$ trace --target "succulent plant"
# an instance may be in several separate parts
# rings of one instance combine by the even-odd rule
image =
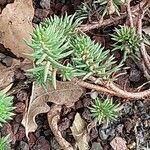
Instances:
[[[0,140],[0,150],[11,150],[10,146],[10,142],[9,135],[5,136],[7,137],[1,137]]]
[[[31,54],[26,54],[33,59],[35,63],[34,65],[35,67],[27,72],[29,73],[33,72],[33,74],[33,75],[37,75],[34,72],[39,72],[38,73],[38,77],[40,78],[39,82],[46,82],[48,77],[51,76],[51,79],[55,88],[56,88],[56,73],[54,73],[58,71],[62,72],[67,70],[69,72],[73,68],[63,65],[61,62],[66,58],[70,56],[73,52],[73,51],[70,47],[70,38],[73,33],[74,35],[74,33],[76,29],[79,25],[80,24],[80,20],[74,20],[74,15],[72,16],[65,15],[65,16],[60,18],[57,16],[51,17],[41,24],[35,28],[32,34],[32,42],[28,43],[28,45],[35,51]],[[44,78],[42,80],[41,76],[42,77]],[[36,76],[35,78],[38,80]]]
[[[133,56],[138,57],[140,52],[139,49],[140,51],[140,46],[142,41],[141,41],[140,37],[136,32],[135,28],[133,28],[126,26],[118,26],[120,27],[115,29],[115,33],[111,35],[114,42],[113,47],[115,48],[112,50],[121,50],[124,54],[125,60],[128,57]]]
[[[11,96],[7,96],[6,94],[7,90],[8,92],[9,86],[3,90],[0,91],[0,127],[3,127],[1,126],[9,120],[13,118],[10,118],[15,114],[11,112],[14,110],[13,103],[13,97]]]
[[[113,66],[115,63],[113,55],[109,55],[110,51],[108,50],[104,51],[104,47],[103,47],[98,43],[96,43],[90,39],[90,37],[83,35],[79,35],[81,36],[77,36],[73,41],[72,44],[74,51],[72,59],[74,68],[76,68],[79,73],[83,76],[84,74],[84,76],[83,80],[93,75],[102,79],[107,80],[105,79],[110,79],[112,74],[113,73],[119,70],[119,66],[115,67]]]
[[[111,98],[106,98],[105,100],[101,100],[98,98],[94,100],[96,101],[91,104],[91,107],[89,107],[90,110],[92,115],[96,121],[97,122],[102,123],[106,122],[108,123],[112,121],[114,121],[118,118],[119,114],[119,110],[121,109],[120,104],[113,104],[113,99]]]
[[[87,79],[88,77],[93,75],[101,79],[108,80],[113,76],[111,75],[120,69],[120,65],[116,66],[113,55],[109,55],[110,51],[106,50],[99,44],[92,40],[86,35],[76,30],[80,23],[80,19],[73,22],[75,15],[71,16],[64,15],[66,16],[60,18],[57,16],[52,17],[39,25],[35,29],[32,34],[32,41],[28,45],[34,49],[33,53],[27,55],[32,58],[34,62],[34,67],[26,72],[28,76],[36,80],[35,81],[39,84],[46,86],[46,81],[51,80],[55,89],[56,89],[56,76],[61,77],[63,81],[70,80],[75,77],[79,77],[83,79]]]

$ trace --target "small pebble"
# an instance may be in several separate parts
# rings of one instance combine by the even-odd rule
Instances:
[[[6,55],[2,53],[0,53],[0,60],[4,59],[5,57],[6,59]]]
[[[103,150],[103,148],[100,143],[96,142],[94,142],[93,141],[92,146],[90,150]]]
[[[71,124],[71,122],[68,118],[64,118],[59,125],[59,130],[62,131],[63,131],[69,128]]]
[[[51,137],[50,140],[50,144],[51,150],[61,150],[61,147],[60,146],[54,137]]]
[[[86,98],[86,96],[82,101],[84,107],[88,107],[91,103],[91,99],[90,98]]]
[[[21,141],[25,136],[25,128],[21,126],[20,126],[16,135],[16,140]]]
[[[96,127],[95,127],[91,129],[90,134],[90,140],[92,140],[98,137],[98,131]]]
[[[129,80],[133,82],[139,82],[141,77],[141,72],[138,70],[134,68],[135,69],[131,69],[129,77]]]
[[[17,94],[17,100],[19,101],[23,101],[21,102],[26,101],[28,100],[28,96],[26,91],[21,90],[21,92],[20,90]]]
[[[40,6],[44,9],[45,9],[49,10],[50,8],[50,6],[51,0],[41,0],[40,2]]]
[[[22,119],[23,119],[23,115],[22,114],[18,114],[16,115],[15,116],[15,120],[17,123],[21,123]]]
[[[41,19],[46,18],[48,16],[49,12],[48,10],[44,9],[37,8],[35,11],[35,16]]]
[[[50,150],[50,145],[48,141],[46,140],[44,136],[40,136],[37,141],[34,147],[35,150]]]
[[[6,4],[7,4],[7,0],[0,0],[0,5],[3,6]]]
[[[19,146],[17,146],[16,150],[29,150],[29,146],[26,142],[22,141],[19,143]]]
[[[3,63],[8,67],[10,67],[11,66],[13,62],[13,58],[9,56],[7,56],[2,60],[2,64]]]
[[[15,112],[19,113],[23,113],[25,110],[25,104],[21,102],[19,102],[15,104],[15,108],[16,106],[15,111]]]
[[[91,122],[92,120],[91,114],[88,108],[84,108],[84,110],[82,114],[82,116],[87,122]]]

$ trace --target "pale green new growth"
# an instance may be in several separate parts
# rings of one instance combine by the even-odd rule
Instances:
[[[119,114],[120,107],[118,103],[117,106],[115,103],[114,105],[111,97],[110,99],[108,98],[104,100],[101,100],[97,98],[94,103],[93,102],[91,107],[89,107],[89,108],[93,117],[95,118],[96,122],[102,123],[106,122],[109,123],[110,121],[114,121],[118,118]]]
[[[79,35],[73,40],[72,45],[75,50],[72,58],[74,67],[83,75],[84,75],[84,78],[82,79],[87,79],[88,77],[93,75],[102,79],[110,79],[112,74],[113,73],[117,71],[119,67],[113,67],[111,66],[117,62],[114,61],[114,57],[111,55],[109,55],[109,50],[104,51],[104,46],[103,48],[100,44],[96,43],[90,39],[90,37],[83,35]]]
[[[113,44],[114,49],[112,50],[121,50],[124,54],[124,59],[126,59],[126,58],[131,56],[138,57],[140,52],[140,46],[142,41],[141,41],[140,37],[136,32],[135,28],[133,28],[126,26],[118,26],[120,27],[115,29],[115,33],[110,36],[112,36],[112,40],[116,43]]]

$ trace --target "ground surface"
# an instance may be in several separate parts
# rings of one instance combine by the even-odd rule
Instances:
[[[106,125],[98,125],[91,129],[90,136],[90,145],[92,150],[96,150],[95,146],[99,150],[112,150],[110,143],[115,137],[120,137],[125,140],[127,145],[130,150],[135,149],[137,142],[139,147],[139,150],[141,150],[149,144],[150,148],[150,104],[148,100],[133,100],[129,101],[125,99],[115,98],[117,102],[120,102],[123,106],[120,117],[117,121],[110,124],[106,127]],[[2,128],[0,133],[3,135],[10,133],[12,133],[12,143],[11,145],[12,149],[17,150],[61,150],[61,149],[50,129],[47,121],[46,114],[37,115],[36,119],[38,126],[38,128],[35,133],[30,133],[29,136],[30,140],[28,141],[25,135],[25,130],[21,123],[23,115],[25,108],[26,101],[28,101],[31,93],[32,83],[25,75],[21,68],[15,69],[14,81],[15,85],[13,89],[14,101],[14,106],[16,106],[15,112],[16,114],[11,121]],[[76,111],[80,113],[82,118],[89,124],[92,120],[88,108],[91,100],[90,91],[86,91],[88,92],[79,99],[72,108],[63,107],[59,124],[59,129],[65,139],[69,142],[73,144],[74,142],[73,135],[72,137],[70,127],[73,121]],[[54,14],[60,15],[65,13],[66,10],[71,14],[77,7],[81,2],[80,0],[75,0],[64,2],[57,1],[51,4],[51,8],[47,9],[40,5],[40,0],[34,0],[33,2],[35,10],[35,15],[33,19],[33,25],[37,24],[47,17]],[[129,71],[125,76],[120,79],[120,85],[123,86],[126,84],[126,89],[129,89],[133,87],[137,87],[146,81],[142,72],[138,68],[131,60],[128,60],[125,65],[132,68]],[[103,43],[103,44],[107,44],[107,35],[111,31],[111,27],[107,27],[88,33],[92,38]],[[11,66],[12,60],[16,58],[10,53],[1,45],[0,48],[0,60],[2,64],[8,67]],[[0,2],[1,10],[4,6],[11,1],[1,0]],[[99,97],[103,97],[100,94]]]

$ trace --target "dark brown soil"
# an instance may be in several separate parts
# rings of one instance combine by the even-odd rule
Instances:
[[[111,150],[110,142],[117,136],[122,137],[127,143],[129,149],[135,149],[135,143],[139,142],[140,150],[142,150],[141,146],[142,147],[146,147],[149,143],[150,148],[150,104],[148,100],[134,100],[130,101],[121,99],[119,98],[115,98],[116,101],[122,104],[123,108],[119,117],[118,120],[112,123],[107,126],[104,124],[98,125],[91,129],[90,136],[90,142],[91,150],[96,150],[95,146],[99,150]],[[38,125],[38,128],[35,133],[31,133],[29,136],[30,140],[28,141],[25,135],[25,130],[21,123],[23,115],[25,108],[26,101],[28,101],[31,93],[32,83],[25,75],[23,71],[19,68],[20,69],[16,69],[15,76],[15,83],[13,95],[14,95],[14,106],[16,107],[15,111],[16,115],[14,116],[12,121],[5,125],[0,131],[0,135],[6,135],[12,132],[12,139],[11,146],[13,150],[61,150],[61,149],[50,129],[47,120],[46,114],[41,114],[36,117],[36,121]],[[88,123],[92,122],[92,119],[88,107],[91,103],[91,97],[88,91],[79,101],[75,103],[75,106],[71,108],[66,108],[64,105],[61,115],[61,119],[59,123],[59,129],[62,133],[63,137],[72,144],[74,144],[74,139],[71,133],[70,126],[71,126],[76,112],[80,113],[83,119]],[[33,19],[33,25],[39,23],[48,17],[54,14],[61,15],[65,13],[66,11],[70,14],[74,12],[78,5],[80,5],[82,1],[78,0],[61,0],[52,0],[50,7],[48,4],[50,0],[48,0],[44,3],[42,3],[42,0],[34,0],[33,2],[35,10],[35,15]],[[137,87],[147,80],[143,77],[143,74],[133,61],[127,59],[126,66],[130,68],[127,74],[121,78],[118,82],[122,87],[126,83],[126,89],[130,90]],[[107,39],[108,35],[111,31],[111,27],[106,27],[105,29],[95,30],[88,34],[97,41],[102,43],[103,45],[107,45],[110,39]],[[13,55],[9,53],[8,54],[6,49],[1,51],[2,47],[0,47],[0,61],[4,66],[10,67],[12,63],[12,59],[15,59]],[[13,1],[7,0],[0,0],[0,9],[4,8],[7,4]],[[115,55],[119,60],[120,55],[116,53]],[[101,97],[101,95],[98,96]]]

